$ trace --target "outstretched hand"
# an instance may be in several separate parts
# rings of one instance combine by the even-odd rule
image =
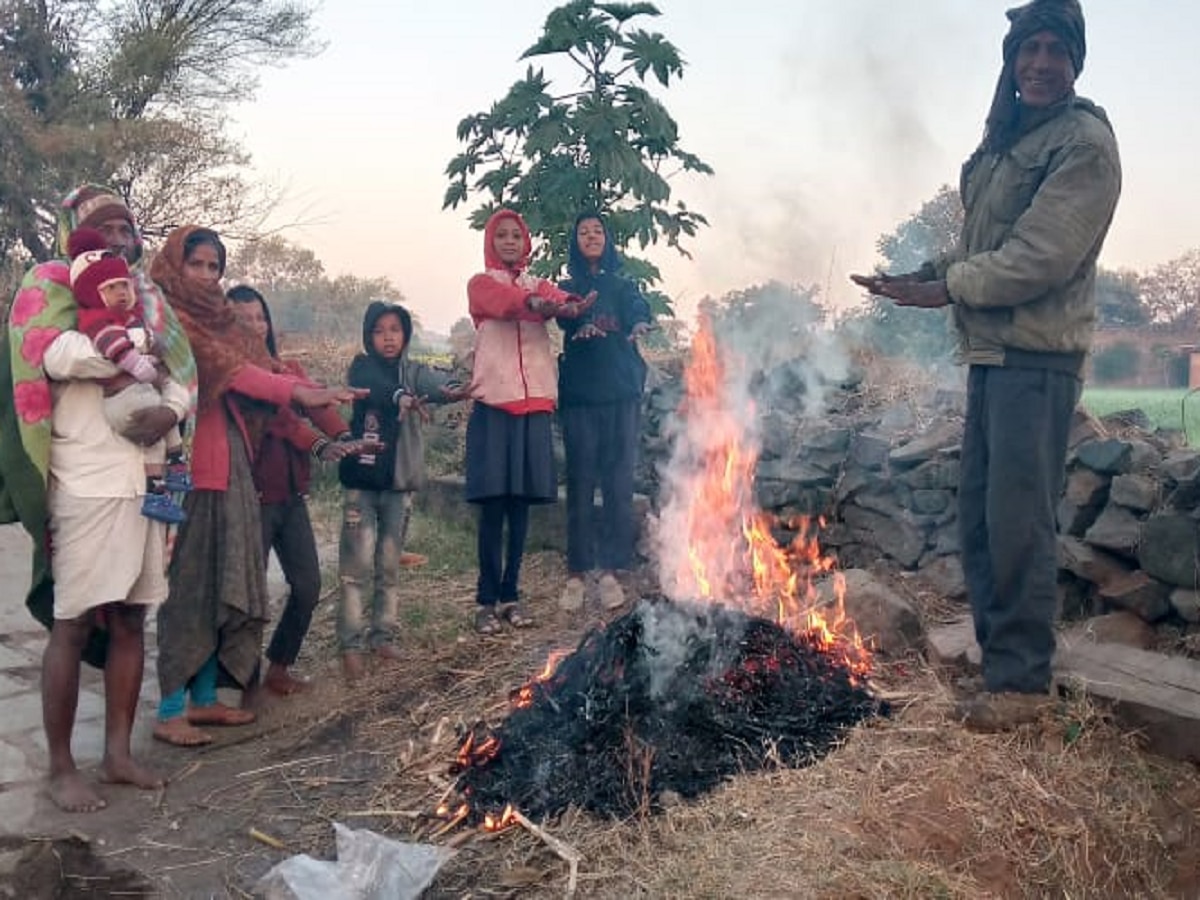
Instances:
[[[456,381],[452,381],[441,388],[441,395],[450,402],[457,402],[471,398],[474,389],[472,383],[464,383]]]
[[[137,409],[131,416],[129,424],[123,434],[129,440],[142,446],[151,446],[163,438],[179,421],[175,412],[165,405]]]
[[[399,411],[398,419],[402,420],[409,414],[417,415],[421,423],[428,424],[431,420],[432,416],[426,404],[426,398],[410,394],[403,394],[398,401]]]
[[[868,290],[871,294],[891,298],[900,306],[923,308],[937,308],[949,305],[951,301],[944,280],[918,281],[916,273],[908,273],[903,275],[893,276],[882,274],[867,276],[853,274],[849,277],[856,284]]]
[[[317,408],[340,404],[345,404],[369,395],[369,390],[365,388],[329,387],[321,387],[302,384],[297,383],[293,389],[292,394],[292,401],[296,404],[307,409]]]
[[[582,325],[577,329],[572,337],[572,340],[590,340],[605,337],[608,333],[596,324],[589,322]]]
[[[374,439],[356,439],[350,440],[331,441],[320,451],[319,458],[324,462],[336,462],[346,457],[380,452],[385,448],[386,444]]]
[[[562,318],[571,319],[578,317],[591,308],[597,298],[597,292],[593,290],[581,298],[572,294],[566,302],[556,308],[555,316]]]
[[[649,322],[639,321],[632,326],[629,336],[630,342],[635,342],[640,338],[652,331],[657,327]]]

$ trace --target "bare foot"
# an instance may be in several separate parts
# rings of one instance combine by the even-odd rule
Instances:
[[[246,725],[255,722],[256,714],[251,710],[232,707],[222,703],[218,702],[207,706],[192,706],[187,713],[187,721],[193,725],[234,726]]]
[[[106,802],[86,781],[77,770],[50,776],[48,787],[49,794],[53,802],[61,809],[67,812],[93,812],[106,808]]]
[[[144,790],[157,790],[166,786],[167,780],[164,776],[142,766],[130,757],[122,759],[105,758],[101,766],[100,779],[103,783],[118,784],[128,784]]]
[[[348,651],[343,653],[342,658],[343,675],[348,682],[355,682],[363,675],[364,669],[362,654],[356,651]]]
[[[211,735],[191,725],[184,717],[180,716],[165,720],[159,720],[155,723],[152,734],[155,739],[175,746],[186,747],[194,747],[212,743],[214,739]]]
[[[313,684],[308,679],[294,675],[286,667],[273,665],[268,670],[263,683],[265,688],[272,693],[277,695],[286,696],[310,690]]]

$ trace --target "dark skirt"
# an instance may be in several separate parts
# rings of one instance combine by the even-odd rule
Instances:
[[[263,634],[269,611],[259,503],[241,430],[229,419],[230,470],[228,491],[195,490],[187,495],[183,504],[188,517],[179,530],[168,572],[169,594],[158,614],[158,674],[161,693],[164,697],[185,686],[215,651],[219,659],[221,684],[245,688],[258,667]]]
[[[531,503],[552,503],[558,499],[557,477],[552,442],[552,413],[544,412],[515,415],[476,401],[468,423],[466,439],[466,498],[470,503],[503,497],[521,498]]]

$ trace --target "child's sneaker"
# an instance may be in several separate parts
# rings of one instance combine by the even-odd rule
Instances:
[[[169,461],[165,467],[164,486],[169,493],[183,493],[190,492],[194,487],[186,461]]]
[[[145,494],[141,511],[142,515],[153,520],[169,524],[182,524],[186,519],[186,514],[182,507],[167,493],[152,492]]]

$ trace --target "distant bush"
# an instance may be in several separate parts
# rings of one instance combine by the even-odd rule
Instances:
[[[1141,356],[1139,348],[1135,344],[1120,342],[1095,352],[1093,364],[1093,378],[1098,383],[1113,383],[1135,378],[1139,371]]]

